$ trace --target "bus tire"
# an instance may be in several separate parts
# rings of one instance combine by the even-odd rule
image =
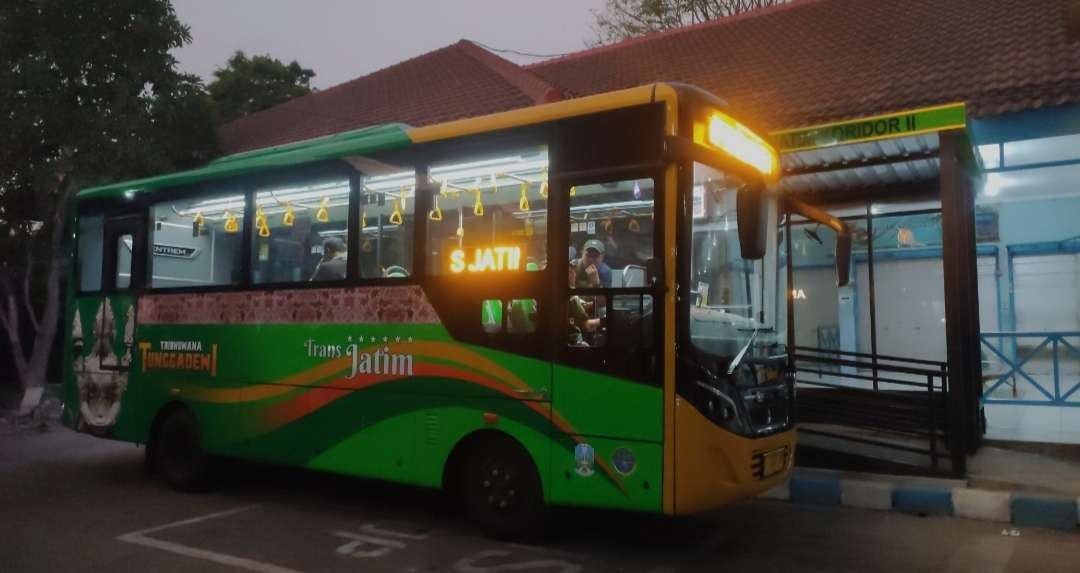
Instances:
[[[512,438],[496,434],[472,451],[460,476],[459,490],[464,497],[465,506],[471,518],[487,536],[497,540],[532,539],[544,536],[549,530],[549,511],[545,504],[539,474],[532,459],[525,449]]]
[[[179,491],[190,492],[206,491],[210,484],[210,458],[202,449],[197,421],[192,413],[186,408],[180,407],[166,413],[152,438],[148,454],[155,468],[172,488]]]

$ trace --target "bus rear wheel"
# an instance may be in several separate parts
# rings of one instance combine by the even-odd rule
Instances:
[[[150,455],[156,469],[170,486],[176,490],[188,492],[203,491],[209,488],[210,459],[202,449],[197,421],[192,413],[184,408],[179,408],[166,413],[152,439]]]
[[[538,471],[530,456],[519,444],[508,438],[496,437],[474,451],[463,471],[461,488],[469,514],[486,535],[495,539],[529,539],[544,536],[549,528],[549,511],[545,504]]]

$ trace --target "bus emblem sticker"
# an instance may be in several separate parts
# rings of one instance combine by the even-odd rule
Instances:
[[[622,475],[627,476],[633,473],[636,468],[636,459],[633,453],[629,448],[620,447],[616,448],[612,456],[612,462],[615,470]]]
[[[593,447],[586,443],[580,443],[575,448],[576,473],[583,477],[588,477],[594,474],[595,452]]]

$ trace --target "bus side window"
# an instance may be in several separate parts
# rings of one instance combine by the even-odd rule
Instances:
[[[95,292],[101,290],[102,286],[104,227],[104,219],[102,215],[79,216],[78,229],[78,256],[79,292]]]
[[[256,209],[253,232],[252,276],[254,284],[341,281],[346,278],[348,265],[348,218],[350,183],[347,177],[338,176],[282,185],[256,192]]]
[[[607,325],[606,314],[606,297],[600,296],[575,296],[569,297],[567,312],[567,345],[571,347],[578,347],[583,348],[604,346],[606,342]]]
[[[574,186],[570,190],[569,253],[570,265],[576,274],[572,288],[646,288],[646,262],[654,256],[654,183],[652,179],[635,179]]]
[[[432,165],[430,175],[435,192],[427,218],[428,275],[473,275],[481,273],[500,273],[541,270],[547,264],[547,242],[548,153],[546,147],[539,146],[459,159],[454,162]]]
[[[116,264],[114,282],[116,290],[126,290],[130,288],[132,277],[131,272],[132,266],[133,237],[130,233],[117,237],[117,243],[114,247],[116,250]]]
[[[382,278],[403,279],[412,275],[413,236],[416,189],[415,170],[385,165],[386,172],[365,174],[360,180],[360,190],[356,215],[359,220],[359,251],[355,256],[361,278]]]
[[[483,331],[487,334],[498,334],[504,332],[510,334],[528,334],[535,333],[537,328],[537,321],[538,303],[536,299],[513,299],[506,303],[498,299],[488,299],[481,302],[481,323]]]
[[[153,224],[150,231],[150,287],[155,289],[239,284],[241,277],[245,196],[236,190],[203,195],[193,199],[166,200],[152,206],[151,213]]]

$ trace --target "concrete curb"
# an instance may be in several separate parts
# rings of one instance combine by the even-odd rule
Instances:
[[[1072,532],[1080,530],[1080,499],[1053,498],[1016,493],[968,488],[960,481],[873,475],[845,474],[838,472],[798,469],[790,480],[762,494],[760,498],[817,506],[842,506],[876,510],[895,511],[924,516],[939,515]]]

